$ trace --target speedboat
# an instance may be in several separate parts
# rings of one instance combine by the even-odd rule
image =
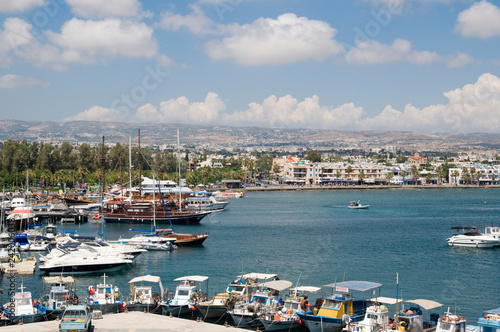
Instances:
[[[358,199],[357,203],[356,201],[351,201],[349,206],[348,207],[348,208],[353,209],[367,209],[371,206],[369,205],[362,205]]]
[[[363,281],[345,281],[322,286],[333,291],[322,299],[317,299],[316,303],[312,308],[312,310],[305,313],[297,313],[301,320],[311,332],[336,331],[341,331],[348,322],[357,322],[362,320],[365,316],[367,304],[367,300],[355,300],[352,292],[356,291],[364,293],[368,291],[374,292],[381,289],[382,285],[378,283]]]
[[[219,293],[210,300],[200,302],[200,301],[195,304],[196,309],[198,309],[202,315],[203,319],[212,318],[219,318],[227,314],[227,310],[232,310],[236,304],[247,303],[251,300],[253,293],[257,290],[259,283],[275,280],[278,276],[277,274],[247,273],[236,277],[228,286],[225,292]]]
[[[293,285],[290,281],[282,280],[273,280],[259,284],[259,289],[254,293],[250,302],[235,305],[234,309],[229,311],[229,313],[237,327],[259,327],[263,325],[260,319],[264,312],[271,310],[271,308],[282,307],[283,305],[283,300],[281,297],[280,292],[289,288]]]
[[[85,248],[82,244],[82,248],[60,247],[50,252],[48,256],[55,250],[61,251],[61,254],[57,254],[50,258],[42,256],[45,264],[39,266],[39,269],[44,272],[52,274],[59,274],[65,272],[74,274],[75,273],[87,273],[107,271],[116,271],[133,262],[133,256],[124,254],[117,252],[111,252],[107,253],[93,249]]]
[[[481,234],[481,231],[475,227],[454,226],[450,229],[457,231],[461,231],[461,233],[456,234],[447,239],[449,246],[467,247],[482,248],[490,248],[499,245],[499,239],[492,236],[485,234]]]
[[[276,307],[264,312],[264,313],[260,318],[261,323],[263,324],[266,331],[278,331],[283,330],[287,331],[301,326],[301,322],[297,312],[304,313],[309,311],[310,306],[307,298],[304,294],[308,292],[311,293],[315,293],[321,289],[320,287],[308,286],[300,286],[291,289],[292,292],[287,296],[285,296],[283,308]]]
[[[137,234],[131,238],[125,239],[120,238],[118,241],[119,244],[125,244],[134,245],[146,250],[157,250],[166,251],[178,248],[173,244],[177,239],[169,237],[164,237],[157,234]]]
[[[203,292],[201,289],[201,284],[206,281],[209,277],[196,275],[194,276],[187,276],[178,278],[173,281],[178,282],[174,296],[168,303],[168,310],[172,316],[181,316],[190,313],[197,309],[194,305],[198,302],[206,301],[207,297],[207,291]]]

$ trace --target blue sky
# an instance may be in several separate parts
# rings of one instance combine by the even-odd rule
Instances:
[[[337,130],[392,130],[463,133],[478,132],[500,132],[500,2],[461,0],[211,0],[185,1],[118,0],[0,0],[0,119],[72,121],[70,120],[184,123],[202,125],[250,126],[293,129],[298,128]]]

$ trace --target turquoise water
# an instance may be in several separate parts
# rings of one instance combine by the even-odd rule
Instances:
[[[485,226],[494,223],[500,226],[500,191],[492,189],[472,189],[428,190],[365,190],[266,192],[249,192],[246,198],[232,200],[228,210],[204,219],[198,226],[175,226],[177,232],[209,232],[210,236],[202,247],[182,248],[172,252],[148,252],[138,257],[133,265],[110,275],[110,281],[120,287],[123,293],[128,294],[128,281],[137,276],[148,274],[161,276],[163,284],[172,291],[175,286],[172,279],[187,275],[209,275],[209,296],[224,290],[228,282],[242,271],[278,273],[282,279],[290,280],[295,284],[319,286],[341,280],[364,280],[383,283],[381,296],[396,297],[396,274],[399,273],[399,296],[406,300],[421,298],[433,300],[444,304],[474,323],[484,310],[500,307],[500,263],[500,249],[449,248],[446,239],[451,235],[451,226],[468,225]],[[133,235],[129,225],[107,224],[107,239]],[[64,230],[75,230],[83,235],[94,235],[101,230],[99,224],[90,223],[81,225],[65,225]],[[80,296],[84,296],[89,285],[98,283],[102,279],[97,275],[76,276]],[[38,271],[34,276],[23,277],[24,284],[35,296],[41,292],[41,276]],[[352,199],[372,206],[367,210],[351,210],[346,207]],[[3,279],[0,288],[8,289],[8,279]]]

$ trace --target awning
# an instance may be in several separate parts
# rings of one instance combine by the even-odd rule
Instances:
[[[382,284],[373,282],[363,281],[343,281],[345,282],[334,283],[323,286],[326,287],[332,287],[334,288],[339,287],[346,288],[350,291],[351,290],[364,292],[367,291],[377,288],[382,287]]]
[[[161,294],[160,295],[163,299],[164,290],[161,281],[160,277],[156,276],[149,275],[145,275],[145,276],[136,277],[129,281],[131,293],[134,294],[134,291],[135,283],[140,282],[147,282],[158,283],[159,285],[160,290]]]
[[[272,274],[256,273],[250,273],[242,275],[236,277],[239,279],[241,278],[244,279],[248,279],[265,280],[275,278],[279,275],[275,274]]]
[[[292,282],[284,280],[271,280],[273,281],[265,282],[258,285],[266,288],[278,291],[282,291],[291,287],[293,284]]]
[[[48,276],[42,278],[42,282],[48,284],[55,284],[74,283],[75,281],[75,279],[71,276]]]
[[[430,310],[439,307],[443,306],[443,304],[430,300],[421,299],[417,299],[413,300],[408,300],[404,302],[416,304],[421,307],[427,310]]]
[[[320,290],[321,288],[322,287],[308,286],[297,286],[299,287],[292,288],[291,291],[302,292],[309,292],[314,293]]]
[[[399,299],[384,297],[376,297],[378,298],[373,298],[367,301],[370,301],[368,302],[380,303],[384,304],[395,305],[396,303],[400,303],[404,302],[403,299]]]
[[[181,277],[173,280],[176,281],[190,281],[201,282],[205,281],[210,278],[206,276],[201,276],[196,275],[192,276],[189,276]]]
[[[496,314],[500,315],[500,308],[495,308],[497,309],[493,309],[483,312],[486,314]]]

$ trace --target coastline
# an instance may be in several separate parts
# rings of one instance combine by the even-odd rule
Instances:
[[[456,186],[444,184],[438,185],[362,185],[340,186],[301,185],[299,186],[262,186],[233,189],[226,189],[230,191],[253,192],[258,191],[304,191],[335,190],[395,190],[436,189],[499,189],[500,185],[470,186]]]

